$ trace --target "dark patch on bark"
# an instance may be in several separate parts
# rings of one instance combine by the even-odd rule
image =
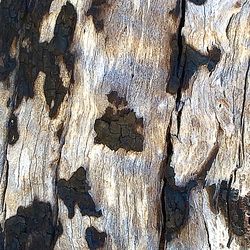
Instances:
[[[194,180],[190,180],[186,186],[182,187],[176,186],[175,181],[175,173],[173,167],[170,166],[173,153],[173,148],[170,131],[171,125],[171,120],[168,128],[166,140],[167,144],[167,158],[164,160],[162,168],[162,178],[164,182],[161,197],[162,208],[163,220],[162,229],[159,248],[160,250],[165,249],[166,243],[172,240],[181,229],[185,226],[188,219],[189,213],[189,196],[191,189],[195,187],[198,183]]]
[[[4,231],[5,233],[5,250],[12,250],[23,249],[32,250],[36,249],[39,250],[50,250],[54,249],[55,244],[58,238],[62,233],[62,226],[59,222],[59,225],[54,225],[53,220],[53,216],[51,207],[50,203],[41,202],[35,199],[31,205],[27,207],[20,206],[17,211],[16,215],[9,218],[5,221]]]
[[[51,4],[51,0],[47,0],[42,4],[38,4],[33,1],[30,4],[26,1],[23,1],[25,5],[23,15],[23,19],[18,21],[20,26],[17,30],[20,36],[19,67],[17,73],[15,83],[15,104],[14,108],[18,107],[22,101],[24,97],[29,98],[34,98],[34,83],[40,70],[42,70],[41,63],[42,65],[43,52],[43,48],[39,44],[39,36],[40,34],[39,29],[44,15],[48,13]]]
[[[244,213],[242,209],[241,208],[241,202],[242,204],[244,198],[240,197],[239,194],[239,190],[233,189],[230,187],[226,181],[222,181],[220,189],[220,191],[218,199],[219,199],[218,203],[219,207],[225,216],[227,216],[230,229],[232,230],[232,232],[241,237],[244,233],[245,234],[246,230],[244,226]]]
[[[218,213],[218,202],[215,197],[216,193],[216,185],[215,184],[205,187],[206,190],[208,194],[210,207],[212,212],[216,214]]]
[[[88,16],[92,16],[94,25],[97,32],[103,31],[104,27],[104,23],[103,16],[104,9],[107,4],[107,0],[93,0],[91,6],[87,12],[86,15]]]
[[[210,51],[209,49],[207,55],[202,54],[190,45],[186,44],[185,37],[181,35],[182,29],[185,24],[186,0],[178,0],[175,9],[170,12],[176,19],[180,16],[179,26],[176,34],[172,38],[170,42],[171,51],[170,64],[170,74],[167,86],[166,91],[172,94],[178,94],[177,101],[181,100],[181,89],[184,88],[184,89],[188,87],[188,83],[191,78],[199,68],[201,65],[206,65],[209,71],[212,72],[217,64],[220,60],[221,56],[221,50],[214,46]],[[206,1],[191,1],[196,4],[200,5]]]
[[[4,234],[1,224],[0,227],[0,250],[4,250]]]
[[[176,3],[176,7],[169,12],[169,14],[173,15],[176,19],[177,18],[180,16],[181,7],[180,6],[180,1],[182,0],[177,0]]]
[[[61,138],[63,131],[64,127],[62,123],[59,127],[59,128],[56,133],[57,136],[59,141],[61,140]]]
[[[247,195],[244,197],[239,196],[239,190],[232,188],[231,187],[232,180],[232,176],[229,182],[223,180],[220,184],[220,188],[217,195],[215,192],[216,189],[213,186],[209,195],[210,197],[210,206],[212,207],[212,211],[218,212],[219,209],[225,217],[228,225],[229,233],[230,237],[227,246],[230,247],[233,235],[238,236],[239,240],[239,243],[245,246],[246,245],[250,246],[250,237],[249,233],[250,225],[249,221],[250,211],[250,195]]]
[[[208,1],[206,0],[188,0],[191,2],[195,4],[196,5],[202,5],[206,3]]]
[[[107,146],[111,149],[116,151],[120,148],[123,148],[127,151],[134,151],[139,152],[143,151],[143,144],[144,138],[141,132],[143,128],[143,118],[137,118],[134,111],[125,107],[127,104],[125,98],[120,98],[116,92],[112,91],[108,96],[108,101],[114,106],[107,108],[104,115],[100,118],[96,120],[94,125],[94,129],[97,134],[95,138],[95,143],[99,144],[103,144]]]
[[[218,48],[214,46],[211,50],[208,50],[208,58],[207,67],[210,73],[211,72],[215,69],[216,66],[219,62],[221,58],[221,50]]]
[[[9,119],[8,124],[8,142],[10,145],[14,145],[18,140],[19,138],[18,125],[18,121],[16,115],[12,113]]]
[[[67,88],[64,87],[61,79],[59,75],[60,71],[59,67],[56,63],[58,56],[62,56],[66,65],[67,71],[73,71],[74,67],[74,55],[70,53],[70,46],[72,42],[77,18],[76,10],[75,10],[73,5],[68,2],[63,6],[59,15],[57,19],[55,28],[54,32],[54,36],[52,40],[48,46],[50,48],[45,52],[49,52],[46,56],[44,64],[44,70],[46,74],[46,78],[45,83],[44,90],[46,101],[50,108],[50,117],[54,117],[64,98],[67,92]],[[71,75],[71,84],[73,81],[73,72]],[[53,62],[53,64],[49,64],[49,62]],[[54,105],[51,104],[54,102]]]
[[[1,22],[0,29],[0,79],[1,81],[5,80],[14,69],[16,65],[16,60],[10,56],[10,52],[12,43],[15,37],[19,36],[18,32],[17,32],[20,27],[20,20],[22,20],[25,7],[23,1],[17,0],[8,1],[6,0],[2,0],[0,3],[0,24]]]
[[[116,108],[119,108],[119,106],[127,106],[128,103],[127,102],[125,98],[121,97],[119,97],[117,92],[116,91],[112,91],[107,95],[109,103],[113,104]]]
[[[41,4],[37,4],[34,0],[29,2],[26,0],[3,0],[0,4],[0,16],[1,20],[0,37],[0,47],[1,57],[4,62],[6,61],[8,63],[3,63],[3,67],[0,73],[5,72],[3,76],[1,73],[1,78],[6,79],[10,72],[15,68],[16,64],[16,60],[10,57],[11,46],[15,38],[17,39],[21,38],[21,42],[25,40],[25,38],[34,38],[29,41],[34,42],[31,40],[38,40],[39,32],[39,27],[43,17],[48,11],[52,0],[46,0],[41,2]],[[27,85],[23,92],[27,93],[29,88]],[[26,59],[28,60],[29,55],[25,54],[27,58]],[[28,72],[30,77],[32,74],[32,72]],[[26,69],[20,69],[21,72]],[[22,57],[22,50],[21,53],[20,57]],[[6,76],[6,71],[8,73]]]
[[[107,238],[107,234],[104,232],[100,232],[96,230],[93,226],[87,228],[85,234],[85,238],[87,242],[88,246],[90,250],[95,250],[104,247],[106,236]]]
[[[74,217],[75,213],[75,205],[77,204],[79,208],[82,215],[83,216],[87,215],[90,216],[100,217],[103,213],[101,211],[97,211],[96,208],[95,204],[92,198],[89,193],[90,187],[87,182],[86,175],[86,170],[82,167],[80,167],[72,176],[67,182],[65,179],[60,179],[58,182],[57,187],[58,191],[58,195],[63,201],[68,210],[68,216],[71,220]]]
[[[77,16],[73,5],[68,2],[63,6],[57,19],[53,38],[50,43],[39,43],[40,32],[39,29],[44,16],[48,13],[52,0],[37,1],[33,0],[29,1],[25,0],[20,1],[14,0],[2,0],[0,8],[1,24],[0,33],[2,39],[0,39],[0,57],[2,66],[0,66],[0,79],[6,79],[10,73],[16,67],[16,60],[10,57],[10,49],[14,38],[19,39],[20,45],[19,58],[19,65],[15,81],[15,90],[13,108],[16,109],[20,104],[24,98],[34,98],[34,83],[40,70],[46,74],[44,87],[44,93],[46,98],[46,102],[50,108],[49,114],[51,118],[56,116],[58,109],[68,90],[63,85],[60,75],[60,71],[58,63],[58,57],[62,56],[68,70],[72,72],[74,63],[74,57],[69,51],[73,38]]]
[[[8,98],[7,105],[6,104],[7,108],[11,107],[11,98]]]
[[[167,92],[172,94],[176,94],[180,88],[186,89],[191,78],[199,68],[201,65],[206,65],[210,73],[214,70],[221,57],[221,51],[219,48],[215,47],[208,51],[207,56],[201,53],[191,46],[185,43],[185,38],[182,38],[182,54],[179,60],[179,48],[177,38],[176,40],[175,36],[171,42],[172,52],[170,61],[171,67],[170,72],[170,76],[167,87]]]
[[[165,185],[163,190],[164,200],[164,204],[165,204],[164,208],[166,217],[165,218],[166,235],[165,236],[167,241],[170,241],[176,233],[178,233],[182,227],[186,224],[188,218],[189,212],[189,196],[191,189],[197,185],[197,182],[193,180],[188,183],[185,187],[179,187],[175,185],[175,181],[174,177],[175,177],[174,169],[171,166],[167,167],[165,181]]]

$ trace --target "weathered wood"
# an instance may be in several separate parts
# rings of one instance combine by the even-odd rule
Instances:
[[[18,206],[29,207],[35,199],[51,204],[55,229],[55,249],[88,249],[90,235],[97,229],[100,234],[100,246],[105,249],[219,249],[230,245],[231,249],[247,249],[250,237],[248,231],[238,237],[228,219],[230,212],[223,214],[223,205],[230,209],[238,203],[230,200],[230,192],[237,189],[243,201],[249,191],[249,110],[250,24],[250,2],[246,0],[219,0],[196,1],[192,0],[104,1],[70,1],[76,11],[77,19],[73,40],[69,50],[57,51],[62,40],[59,33],[58,44],[54,45],[54,30],[62,8],[67,1],[53,0],[47,14],[43,16],[39,29],[40,37],[37,46],[51,49],[49,56],[59,65],[62,88],[67,90],[64,94],[58,90],[63,99],[54,118],[51,112],[58,99],[54,95],[49,106],[46,80],[51,73],[38,65],[39,75],[34,82],[34,98],[22,98],[20,105],[14,105],[19,65],[0,84],[0,117],[2,122],[0,126],[0,194],[1,222],[3,229],[6,220],[17,214]],[[95,122],[105,114],[107,107],[123,109],[123,105],[115,106],[108,101],[108,93],[115,91],[127,101],[127,109],[133,110],[137,118],[143,118],[143,129],[138,129],[138,134],[143,134],[143,150],[132,151],[121,148],[115,151],[100,143],[95,143]],[[165,224],[163,195],[166,187],[178,191],[189,211],[184,223],[171,232],[172,240],[164,243],[165,234],[170,235]],[[12,145],[8,143],[8,123],[12,113],[17,117],[19,139]],[[19,50],[25,45],[23,40],[24,32],[20,30],[20,35],[12,45],[10,51],[20,64]],[[225,199],[220,194],[220,183],[224,180],[231,183]],[[77,171],[82,166],[86,171],[86,179],[83,186],[77,187],[80,175]],[[174,169],[175,183],[170,183],[172,176],[163,178],[168,166]],[[75,214],[70,217],[68,207],[74,193]],[[68,67],[68,57],[70,53],[75,56],[74,68]],[[68,184],[74,187],[67,195],[62,194]],[[79,199],[88,196],[89,208]],[[209,188],[216,183],[217,196]],[[134,125],[128,123],[126,128],[136,129]],[[218,211],[213,205],[217,197]],[[60,222],[64,231],[59,233]],[[170,217],[177,215],[174,210]],[[85,208],[92,212],[83,212]],[[247,214],[247,208],[241,209]],[[188,185],[193,180],[194,186]],[[231,236],[232,242],[228,243]]]

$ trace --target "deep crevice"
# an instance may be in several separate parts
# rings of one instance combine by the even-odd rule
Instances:
[[[182,0],[180,4],[181,4],[180,8],[181,10],[181,14],[180,21],[177,33],[178,41],[177,39],[179,53],[178,56],[178,68],[179,68],[181,61],[183,50],[183,40],[182,40],[183,38],[181,32],[182,34],[182,28],[184,27],[185,23],[186,4],[186,0]]]
[[[160,237],[159,250],[164,250],[166,247],[166,243],[171,240],[172,234],[175,229],[171,230],[166,226],[169,215],[167,210],[166,212],[166,207],[168,207],[166,203],[166,191],[168,188],[172,189],[175,185],[174,175],[172,177],[170,172],[170,177],[168,172],[173,170],[170,165],[173,152],[173,145],[171,139],[171,135],[172,117],[171,115],[169,124],[167,130],[166,136],[167,154],[166,159],[163,160],[162,173],[163,186],[161,196],[162,218],[163,220]],[[183,38],[181,33],[185,23],[186,0],[182,0],[177,2],[176,8],[174,12],[178,15],[181,15],[179,25],[177,32],[176,38],[173,37],[173,50],[178,54],[177,57],[172,54],[171,63],[172,67],[171,74],[175,73],[174,80],[178,82],[177,94],[176,101],[176,109],[177,111],[181,98],[181,90],[182,86],[183,72],[182,73],[182,79],[178,81],[179,75],[179,70],[181,65],[183,54]],[[177,120],[177,135],[178,137],[180,126],[181,120],[181,116],[182,108],[178,111]],[[171,89],[170,84],[167,85],[167,91]]]
[[[56,203],[55,201],[55,206],[54,211],[55,209],[54,216],[54,222],[56,222],[58,221],[59,207],[59,200],[57,188],[58,186],[58,176],[59,176],[58,172],[61,160],[62,152],[63,147],[65,143],[65,137],[66,133],[64,129],[64,124],[62,123],[59,127],[58,131],[57,132],[57,136],[59,140],[60,147],[59,148],[59,158],[56,165],[55,170],[55,182],[54,187],[55,197]]]
[[[230,195],[231,187],[233,179],[233,177],[231,174],[229,181],[227,189],[226,201],[227,211],[227,216],[229,228],[228,229],[229,235],[228,244],[227,242],[227,246],[229,249],[232,241],[232,235],[230,231],[231,220],[230,211]]]
[[[244,121],[244,116],[246,100],[248,84],[248,76],[250,68],[250,60],[249,58],[248,65],[246,72],[244,86],[244,90],[242,106],[241,117],[241,143],[240,147],[242,147],[242,155],[244,158],[244,144],[245,146],[244,139],[244,132],[245,128]],[[241,162],[241,153],[239,156],[239,162]],[[242,165],[238,166],[241,167],[241,166]]]
[[[17,142],[19,138],[18,123],[18,119],[16,115],[12,112],[9,119],[8,124],[8,144],[13,145]]]
[[[218,154],[219,150],[219,145],[220,144],[216,143],[209,153],[207,158],[201,168],[197,175],[197,181],[199,181],[204,188],[205,186],[206,177],[212,166]]]
[[[209,232],[206,221],[205,222],[205,217],[204,220],[204,224],[207,235],[207,239],[208,245],[210,250],[212,249],[211,246],[209,234]]]
[[[59,141],[60,142],[61,142],[63,130],[64,130],[64,123],[61,123],[59,126],[58,131],[57,129],[56,135]]]
[[[179,135],[181,120],[182,111],[183,105],[181,108],[178,106],[182,105],[180,103],[182,95],[182,91],[184,76],[185,76],[184,71],[185,66],[186,62],[186,58],[185,60],[186,54],[184,53],[185,49],[185,45],[183,42],[182,30],[185,24],[186,3],[186,0],[182,0],[180,4],[180,12],[181,16],[180,17],[180,21],[177,33],[178,54],[177,63],[177,67],[178,71],[177,76],[179,79],[179,86],[177,90],[176,103],[176,109],[178,113],[177,116],[177,136]],[[178,74],[182,73],[181,74],[181,75]]]
[[[9,174],[9,163],[7,157],[7,146],[6,149],[5,153],[6,157],[6,161],[5,159],[6,163],[6,172],[5,176],[6,180],[5,185],[3,190],[2,203],[3,204],[5,204],[5,199],[6,191],[8,186]],[[6,207],[5,209],[0,212],[2,213],[3,211],[5,215],[6,211]],[[2,173],[1,178],[3,175]]]
[[[167,151],[167,155],[162,164],[162,173],[163,186],[161,195],[162,217],[162,225],[160,238],[159,249],[161,250],[165,249],[166,244],[172,240],[180,231],[186,224],[188,219],[189,211],[189,196],[191,191],[198,183],[194,180],[190,180],[185,187],[180,187],[176,185],[175,180],[175,174],[174,169],[171,165],[171,161],[173,153],[173,146],[171,136],[171,132],[172,118],[171,116],[166,136]]]
[[[241,150],[241,146],[239,143],[238,150],[238,164],[239,162],[238,168],[240,168],[242,166],[241,161],[242,163]],[[241,139],[242,141],[242,138]]]
[[[177,94],[176,103],[176,109],[178,113],[177,114],[177,137],[179,136],[181,124],[181,120],[182,112],[184,104],[185,103],[181,104],[180,99],[181,101],[181,91],[178,93],[180,93],[180,97],[179,98]],[[181,107],[179,106],[182,105]]]
[[[170,167],[171,160],[173,153],[173,147],[171,139],[171,131],[172,119],[172,115],[167,129],[166,139],[167,149],[167,156],[165,160],[163,161],[162,172],[163,186],[161,196],[162,215],[163,222],[162,225],[160,240],[159,246],[159,250],[165,250],[166,240],[165,238],[167,233],[166,230],[166,224],[165,224],[167,216],[166,217],[165,203],[165,199],[164,190],[165,190],[167,186],[167,182],[165,172],[166,171],[165,166],[167,169],[169,165]]]

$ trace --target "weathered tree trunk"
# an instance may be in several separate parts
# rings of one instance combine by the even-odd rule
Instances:
[[[249,102],[250,48],[250,0],[125,0],[70,0],[49,0],[39,1],[1,0],[0,5],[0,119],[0,204],[2,232],[0,239],[0,249],[153,249],[222,249],[228,247],[232,249],[247,249],[250,245],[250,164]]]

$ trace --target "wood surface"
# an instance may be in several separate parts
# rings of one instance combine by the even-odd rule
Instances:
[[[231,176],[236,176],[231,187],[239,190],[241,197],[248,195],[250,182],[249,168],[250,158],[250,102],[249,82],[250,70],[250,0],[207,0],[204,4],[198,5],[194,1],[158,0],[130,0],[122,1],[112,0],[102,5],[101,15],[104,25],[103,30],[97,31],[93,22],[93,16],[86,14],[92,3],[88,0],[79,1],[71,0],[77,12],[77,21],[71,51],[76,57],[74,68],[74,83],[70,84],[70,75],[63,62],[59,63],[64,86],[70,87],[55,118],[51,119],[44,94],[43,86],[46,76],[44,72],[40,72],[34,86],[35,94],[33,98],[24,98],[19,106],[14,112],[18,119],[19,140],[13,145],[9,145],[7,139],[8,125],[11,109],[5,105],[15,90],[15,69],[7,80],[0,83],[0,211],[2,228],[6,219],[16,214],[19,206],[29,206],[35,197],[52,205],[55,219],[62,221],[63,233],[56,242],[55,249],[88,249],[85,237],[86,228],[92,226],[108,235],[103,249],[146,249],[155,250],[159,248],[164,221],[162,213],[162,191],[163,185],[162,174],[163,162],[167,158],[169,144],[166,138],[169,133],[173,149],[170,165],[174,168],[176,185],[183,188],[191,180],[197,180],[197,176],[206,169],[205,181],[192,189],[189,199],[189,215],[186,223],[170,242],[166,243],[166,249],[190,250],[197,249],[226,249],[230,237],[226,218],[221,212],[213,213],[206,186],[217,185],[223,180],[229,181]],[[144,139],[142,152],[127,151],[122,148],[115,151],[102,144],[94,144],[96,134],[94,127],[95,121],[103,116],[109,104],[107,96],[111,91],[115,91],[128,102],[127,107],[135,112],[136,116],[143,118],[143,133]],[[181,96],[167,92],[166,88],[171,75],[171,59],[173,55],[173,36],[181,34],[186,44],[203,55],[208,55],[208,51],[215,47],[220,48],[221,56],[213,71],[209,71],[206,65],[200,65],[190,78],[186,87],[181,90]],[[83,216],[76,205],[74,218],[69,219],[67,207],[57,195],[56,182],[60,179],[69,179],[80,166],[86,168],[88,184],[91,188],[90,193],[98,209],[102,211],[102,217]],[[61,8],[67,1],[54,0],[40,27],[40,42],[49,41],[53,38],[55,23]],[[239,240],[237,236],[233,236],[231,249],[247,249],[247,240]],[[218,152],[206,170],[207,163],[217,147]],[[57,131],[62,127],[62,137],[58,140]],[[12,50],[14,54],[18,53],[18,46]],[[177,17],[178,5],[181,11]],[[185,21],[182,28],[180,21]]]

